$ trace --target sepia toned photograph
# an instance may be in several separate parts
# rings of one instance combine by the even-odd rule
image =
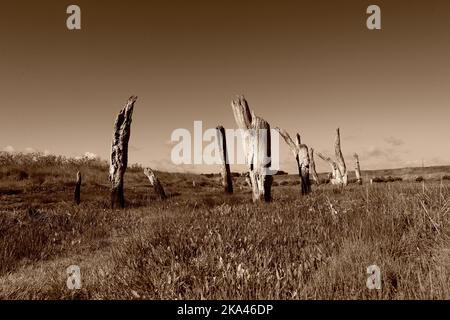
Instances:
[[[106,1],[17,1],[2,1],[0,15],[0,300],[178,300],[170,314],[202,317],[248,315],[270,316],[278,306],[267,301],[289,300],[450,300],[450,43],[449,1],[367,1],[363,0],[273,1]],[[217,308],[183,301],[242,301],[240,305],[224,304]]]

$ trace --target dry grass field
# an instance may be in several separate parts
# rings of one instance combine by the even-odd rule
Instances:
[[[125,177],[126,210],[109,210],[108,166],[103,162],[92,160],[69,160],[53,156],[17,155],[2,153],[0,157],[0,299],[450,299],[450,181],[430,178],[417,183],[414,170],[397,173],[411,177],[398,182],[369,184],[366,179],[381,172],[362,172],[366,182],[361,186],[353,184],[342,190],[330,185],[313,186],[312,194],[300,198],[297,176],[276,176],[273,188],[273,203],[252,204],[250,189],[245,187],[242,178],[234,178],[235,194],[225,195],[217,177],[159,172],[159,177],[169,195],[166,201],[158,200],[139,166],[129,167]],[[366,286],[366,268],[374,263],[381,268],[382,290],[369,290]],[[82,286],[81,290],[68,290],[66,268],[71,265],[81,266]],[[77,169],[83,173],[80,206],[72,203]],[[429,178],[445,175],[429,167]],[[395,171],[386,172],[382,175],[396,175]]]

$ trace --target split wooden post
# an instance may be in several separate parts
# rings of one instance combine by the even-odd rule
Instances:
[[[355,165],[355,172],[357,183],[361,185],[362,183],[362,181],[360,169],[359,157],[357,153],[354,153]]]
[[[342,184],[342,179],[337,163],[334,161],[329,157],[327,157],[318,152],[317,153],[318,157],[325,161],[329,164],[331,168],[330,179],[331,184],[335,185],[339,185]]]
[[[300,181],[300,190],[302,195],[308,195],[311,191],[311,184],[309,175],[310,173],[310,162],[308,148],[305,144],[301,144],[301,139],[298,133],[296,135],[296,143],[294,143],[287,131],[283,129],[277,127],[276,129],[283,138],[289,147],[291,151],[294,155],[297,163]]]
[[[112,143],[111,158],[109,177],[111,184],[111,207],[114,208],[118,206],[121,208],[125,208],[124,187],[124,175],[126,171],[128,162],[128,147],[134,104],[137,100],[137,96],[131,96],[128,100],[125,106],[119,113],[115,121],[113,137]]]
[[[74,202],[78,205],[80,204],[81,200],[81,195],[80,197],[81,191],[81,186],[82,180],[80,171],[78,171],[76,176],[77,176],[76,184],[74,194]]]
[[[271,160],[271,146],[270,127],[269,123],[260,117],[256,116],[250,109],[247,102],[243,96],[238,96],[231,104],[236,122],[243,136],[243,148],[246,155],[245,159],[248,166],[254,203],[263,199],[267,202],[271,201],[271,188],[273,180],[272,172],[270,172]]]
[[[161,200],[165,200],[167,197],[165,193],[164,189],[158,178],[151,168],[145,168],[144,170],[144,174],[146,175],[154,189],[155,193],[158,195]]]
[[[342,179],[342,183],[345,187],[348,183],[348,175],[344,158],[341,150],[340,135],[340,129],[338,128],[336,129],[335,146],[335,152],[336,160]]]
[[[220,125],[216,127],[217,133],[217,138],[220,156],[222,162],[221,167],[221,172],[222,184],[226,193],[233,193],[232,179],[231,174],[230,167],[227,150],[226,134],[225,130],[223,126]]]
[[[348,174],[345,163],[343,155],[341,150],[340,135],[340,131],[338,127],[336,130],[335,143],[334,148],[335,146],[335,154],[336,162],[329,157],[327,157],[317,152],[317,155],[323,160],[329,163],[331,167],[332,171],[332,177],[330,183],[337,185],[346,186],[348,183]]]

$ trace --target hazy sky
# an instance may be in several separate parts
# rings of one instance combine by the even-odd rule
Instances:
[[[193,129],[193,120],[203,120],[205,129],[221,124],[227,128],[236,128],[230,104],[235,95],[244,94],[254,110],[274,127],[283,127],[291,133],[300,132],[305,144],[332,155],[335,127],[340,127],[344,154],[353,168],[351,154],[359,152],[362,169],[389,168],[427,165],[450,164],[450,67],[450,3],[446,1],[244,1],[73,1],[19,1],[0,5],[0,149],[23,151],[28,148],[70,156],[91,152],[108,159],[114,119],[130,95],[137,95],[131,134],[130,160],[160,169],[176,169],[170,162],[170,135],[175,128]],[[80,5],[82,13],[82,31],[69,31],[66,27],[66,7],[71,4]],[[381,7],[382,30],[369,31],[366,27],[366,7],[374,3]],[[295,161],[282,142],[282,169],[295,172]],[[327,170],[328,166],[317,158],[318,170]],[[198,171],[216,170],[199,165]]]

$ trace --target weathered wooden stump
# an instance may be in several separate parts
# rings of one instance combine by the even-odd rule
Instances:
[[[82,181],[81,174],[78,170],[77,175],[77,177],[75,189],[74,194],[74,202],[78,205],[80,204],[81,200],[81,185]]]
[[[355,165],[355,172],[357,183],[361,185],[362,183],[362,181],[360,169],[359,157],[357,153],[354,153]]]
[[[222,162],[221,167],[221,174],[222,184],[226,193],[233,193],[233,189],[232,180],[229,162],[227,150],[226,135],[225,130],[223,126],[219,125],[216,129],[217,129],[217,139],[219,146],[220,157]]]
[[[318,152],[317,153],[318,157],[325,161],[330,165],[331,169],[331,173],[329,173],[329,177],[330,183],[334,185],[338,185],[342,184],[342,177],[338,167],[337,163],[329,157],[325,156]]]
[[[302,195],[306,195],[310,193],[311,191],[311,183],[309,173],[309,160],[308,149],[306,145],[302,144],[299,148],[300,148],[299,151],[297,163],[299,170],[299,174],[301,182],[301,193]]]
[[[231,104],[236,122],[238,126],[242,131],[243,137],[243,148],[246,155],[245,159],[248,166],[253,198],[254,203],[263,199],[267,202],[271,201],[271,187],[273,180],[270,170],[271,162],[271,151],[270,126],[267,121],[255,115],[250,109],[247,102],[243,96],[239,96],[236,100],[233,100]]]
[[[111,207],[113,208],[117,207],[123,208],[125,207],[124,186],[124,175],[127,168],[128,160],[128,147],[133,110],[137,97],[133,96],[128,99],[128,100],[125,106],[119,113],[115,121],[112,145],[111,158],[109,177],[111,184]]]
[[[309,169],[310,167],[310,173],[313,179],[317,185],[321,185],[319,184],[321,183],[318,175],[316,171],[314,155],[314,150],[311,146],[309,149],[309,158],[310,164]]]
[[[165,200],[167,197],[163,187],[158,178],[151,168],[145,168],[144,170],[144,174],[146,175],[149,180],[150,183],[153,187],[155,192],[161,200]]]
[[[334,148],[335,146],[335,152],[336,162],[329,157],[323,155],[317,152],[317,155],[323,160],[329,163],[330,167],[331,167],[332,173],[331,172],[332,177],[330,181],[332,184],[337,185],[346,186],[348,183],[348,174],[345,163],[343,155],[342,155],[340,139],[340,131],[338,127],[336,130],[335,143]]]
[[[308,148],[306,145],[301,143],[301,137],[297,132],[296,137],[296,143],[292,140],[290,136],[286,130],[279,128],[275,128],[283,138],[289,147],[291,151],[294,155],[297,163],[300,181],[300,190],[302,195],[308,195],[311,191],[311,184],[309,175],[310,169],[310,162]]]

